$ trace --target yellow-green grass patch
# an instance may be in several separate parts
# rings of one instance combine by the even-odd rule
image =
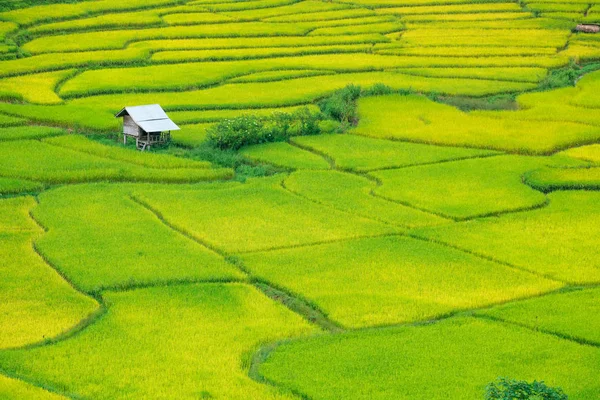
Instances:
[[[422,29],[408,30],[402,35],[401,43],[419,46],[464,46],[468,45],[477,46],[509,46],[514,47],[518,46],[529,47],[548,47],[561,48],[565,46],[569,37],[570,31],[533,29],[458,29],[452,30],[437,28],[432,29]]]
[[[163,51],[152,54],[152,61],[161,62],[204,61],[209,60],[238,60],[290,56],[299,56],[312,54],[363,53],[367,53],[371,48],[371,44],[352,44],[350,45],[314,46],[300,46],[285,48],[286,47],[230,49],[204,50],[172,51]]]
[[[312,170],[325,169],[329,169],[330,165],[323,157],[301,149],[284,142],[277,143],[267,143],[243,148],[239,153],[253,160],[259,162],[268,163],[277,166],[290,169],[308,169]]]
[[[39,196],[40,204],[34,211],[34,215],[49,231],[37,241],[38,250],[78,286],[87,291],[96,291],[108,287],[123,287],[175,281],[211,281],[239,279],[244,275],[217,254],[165,225],[150,211],[130,198],[129,193],[134,188],[98,184],[70,186],[45,192]],[[171,199],[169,203],[171,208],[176,199]]]
[[[369,9],[361,8],[353,8],[349,9],[331,11],[315,12],[272,17],[263,19],[266,22],[307,22],[346,19],[351,19],[365,17],[374,15],[374,11]]]
[[[114,113],[92,108],[67,105],[55,105],[51,106],[24,104],[0,103],[0,111],[4,112],[8,114],[29,119],[37,122],[58,125],[65,127],[107,132],[106,131],[114,132],[121,129],[121,124],[119,120],[114,118]]]
[[[245,10],[265,9],[274,8],[291,4],[298,2],[298,0],[258,0],[254,1],[221,1],[212,3],[208,3],[200,1],[199,2],[193,1],[188,4],[195,6],[199,5],[204,8],[210,11],[215,12],[240,11]]]
[[[65,400],[69,398],[45,390],[17,379],[13,379],[2,375],[0,375],[0,398],[7,399],[55,400]]]
[[[474,21],[484,21],[489,20],[493,21],[504,20],[523,19],[532,18],[531,14],[523,12],[492,12],[490,13],[475,13],[467,14],[468,13],[441,14],[410,15],[403,17],[402,20],[408,23],[413,22],[427,22],[450,21],[459,21],[463,22]]]
[[[377,195],[456,219],[465,219],[506,212],[530,209],[544,205],[547,201],[545,195],[524,184],[522,178],[525,173],[549,165],[578,164],[561,157],[531,157],[508,155],[487,158],[462,160],[446,163],[372,172],[371,175],[381,181],[382,185],[374,190]]]
[[[584,45],[580,45],[576,43],[570,44],[568,48],[558,54],[571,57],[578,62],[585,61],[596,60],[600,59],[600,46],[593,46],[587,45],[586,46],[587,42],[580,42]]]
[[[26,123],[27,121],[26,119],[18,117],[2,114],[0,114],[0,127],[6,127],[22,125]]]
[[[236,11],[226,11],[221,14],[240,20],[249,21],[289,15],[300,16],[306,14],[316,13],[350,8],[350,6],[338,3],[309,0],[305,1],[294,2],[292,4],[279,7],[259,8]],[[303,22],[301,20],[296,22]]]
[[[105,145],[87,138],[81,135],[66,135],[49,139],[45,139],[44,143],[93,155],[108,159],[127,162],[133,164],[152,168],[169,169],[185,168],[196,169],[209,168],[211,164],[205,161],[198,161],[180,158],[167,155],[152,153],[145,153],[122,147]]]
[[[55,104],[62,103],[62,99],[57,95],[55,91],[58,84],[73,74],[76,70],[63,70],[59,71],[28,75],[18,76],[5,79],[0,79],[0,92],[13,94],[22,99],[28,102],[42,104]]]
[[[572,291],[561,292],[524,301],[507,304],[481,312],[481,314],[506,321],[526,326],[536,330],[540,330],[571,338],[584,342],[600,343],[600,288],[591,288]]]
[[[557,54],[556,48],[548,47],[504,47],[494,46],[490,47],[478,46],[466,46],[422,47],[412,46],[410,47],[386,48],[376,51],[380,54],[388,54],[402,56],[426,56],[449,57],[478,57],[501,56],[527,56],[548,55]]]
[[[296,24],[251,22],[244,23],[228,23],[210,24],[130,30],[120,30],[77,33],[55,36],[44,36],[33,40],[25,44],[22,48],[33,53],[42,53],[76,51],[118,49],[122,49],[128,42],[152,39],[162,39],[201,38],[243,36],[249,37],[260,36],[274,36],[281,35],[285,36],[302,35],[308,32],[311,28]]]
[[[134,12],[116,13],[111,13],[92,17],[44,24],[31,27],[27,31],[37,34],[45,34],[57,32],[82,31],[85,30],[99,30],[115,28],[123,29],[124,28],[142,28],[161,24],[163,20],[158,14],[157,10],[151,11]]]
[[[565,3],[531,2],[532,3],[526,2],[526,8],[531,11],[546,12],[577,12],[582,13],[586,11],[589,6],[586,4],[578,3]]]
[[[181,130],[172,132],[171,135],[173,142],[188,147],[195,147],[200,145],[205,142],[207,131],[210,126],[214,125],[214,123],[199,123],[193,124],[181,125]]]
[[[360,217],[354,216],[320,205],[288,192],[279,185],[281,178],[275,176],[273,180],[248,183],[220,189],[184,191],[170,190],[136,192],[135,197],[161,214],[168,223],[196,238],[228,252],[244,252],[296,246],[328,241],[391,233],[399,230],[389,226]],[[177,207],[173,207],[173,198],[177,199]],[[189,210],[207,210],[190,213]]]
[[[577,82],[577,88],[578,90],[571,99],[567,100],[569,103],[573,105],[591,108],[600,108],[600,70],[586,75]]]
[[[101,0],[97,1],[87,1],[74,4],[51,4],[17,9],[0,14],[0,18],[18,23],[20,25],[31,25],[38,22],[74,18],[94,13],[102,14],[100,13],[132,10],[176,4],[176,0]]]
[[[597,377],[597,367],[600,362],[600,350],[527,329],[479,319],[463,317],[450,319],[433,324],[355,332],[340,335],[324,336],[289,342],[275,349],[259,368],[259,373],[271,382],[304,394],[312,399],[402,399],[425,400],[468,399],[484,398],[486,385],[501,376],[528,381],[539,380],[552,387],[560,387],[573,399],[593,399],[600,389]]]
[[[190,168],[174,168],[166,169],[145,167],[129,161],[116,160],[32,140],[20,140],[16,141],[0,142],[0,152],[5,155],[0,159],[0,176],[37,181],[48,183],[72,183],[102,181],[128,181],[182,183],[227,179],[232,176],[232,171],[228,169]],[[110,152],[113,157],[118,158],[124,155],[120,152]]]
[[[588,167],[586,168],[546,168],[528,173],[525,177],[525,182],[538,190],[546,192],[557,190],[576,190],[580,189],[593,190],[600,190],[600,167]]]
[[[10,194],[27,193],[39,191],[43,189],[44,185],[38,182],[31,181],[19,179],[5,178],[0,178],[0,194]]]
[[[404,30],[404,25],[400,22],[383,22],[379,23],[375,23],[361,24],[342,26],[318,28],[310,31],[310,35],[342,35],[353,34],[376,33],[384,34]]]
[[[542,17],[547,18],[564,19],[574,21],[587,20],[589,19],[584,16],[584,13],[580,12],[544,12],[540,13],[541,18]]]
[[[94,300],[83,295],[75,290],[35,252],[32,241],[41,234],[42,230],[29,217],[29,212],[37,205],[33,197],[15,197],[15,198],[0,200],[0,250],[2,261],[0,269],[3,278],[0,282],[0,313],[3,317],[0,321],[0,348],[18,347],[48,339],[72,328],[96,310],[98,305]]]
[[[451,106],[436,103],[424,97],[411,95],[407,96],[392,95],[388,96],[370,97],[359,99],[358,110],[361,119],[353,133],[371,137],[414,141],[438,144],[478,147],[530,154],[547,154],[569,147],[594,141],[600,139],[600,130],[590,125],[570,122],[518,120],[513,117],[521,111],[499,111],[482,115],[478,113],[465,113]],[[505,115],[510,118],[500,118]]]
[[[254,381],[247,376],[250,353],[263,343],[317,333],[317,329],[283,306],[272,301],[250,286],[239,284],[201,284],[151,288],[103,294],[109,307],[105,316],[75,337],[52,345],[30,349],[0,352],[0,365],[8,373],[44,384],[48,387],[94,399],[112,399],[125,395],[137,398],[175,398],[182,399],[215,398],[265,400],[282,400],[295,398],[286,391]]]
[[[372,8],[385,8],[398,7],[398,2],[394,0],[340,0],[340,2],[345,3],[349,3],[361,6]],[[426,5],[439,5],[441,0],[403,0],[401,4],[407,7]],[[459,4],[470,3],[468,0],[444,0],[442,4]],[[483,3],[494,2],[498,0],[484,0],[477,3]]]
[[[177,13],[165,15],[162,18],[167,24],[172,25],[186,25],[209,24],[231,22],[237,22],[236,19],[225,15],[212,13],[208,12],[191,12],[187,13]]]
[[[259,72],[235,78],[229,80],[229,82],[234,83],[264,82],[297,78],[309,76],[314,76],[327,75],[335,73],[334,71],[320,70],[310,70],[301,69],[297,70],[283,70]]]
[[[463,21],[440,21],[418,22],[409,22],[405,23],[406,27],[409,31],[417,29],[445,29],[451,32],[459,32],[467,29],[498,30],[502,29],[517,30],[525,29],[530,30],[545,30],[549,35],[552,31],[556,32],[561,30],[568,31],[572,30],[577,24],[571,21],[560,19],[543,18],[539,17],[537,18],[499,20],[473,21],[466,23]]]
[[[506,262],[537,273],[574,283],[596,283],[600,281],[599,256],[597,242],[599,219],[597,209],[600,193],[585,191],[566,191],[548,193],[549,205],[537,210],[466,222],[450,226],[426,228],[414,231],[420,236],[439,241]]]
[[[18,27],[18,25],[12,22],[0,21],[0,39],[4,39],[7,34],[11,32],[16,30]]]
[[[336,171],[297,171],[284,180],[284,187],[292,192],[316,202],[346,212],[388,224],[403,227],[413,227],[440,224],[448,221],[440,217],[374,196],[372,192],[377,186],[375,182],[364,177]]]
[[[437,77],[473,78],[514,81],[537,83],[544,79],[547,75],[547,69],[543,68],[511,67],[504,68],[500,67],[491,67],[487,68],[410,68],[398,69],[397,72],[411,75]]]
[[[348,134],[346,135],[330,134],[332,135],[323,135],[296,137],[292,138],[292,142],[300,146],[325,155],[335,163],[336,168],[363,172],[376,169],[394,168],[468,158],[496,154],[492,151],[427,145],[378,139]]]
[[[279,107],[306,104],[326,96],[350,84],[360,85],[366,88],[381,83],[397,90],[412,90],[452,95],[481,96],[532,89],[536,86],[530,83],[510,82],[493,80],[446,78],[432,78],[424,77],[417,79],[413,76],[389,72],[367,72],[329,75],[263,83],[227,84],[214,88],[181,92],[170,92],[131,94],[117,94],[103,95],[71,100],[70,104],[78,108],[99,111],[107,113],[116,112],[125,104],[147,104],[158,103],[170,110],[185,109],[244,108]],[[588,127],[574,125],[579,133]],[[494,139],[501,143],[501,138]],[[561,143],[567,140],[560,138]],[[462,114],[456,110],[457,116]],[[586,137],[596,137],[590,134]],[[518,131],[521,138],[522,131]],[[106,118],[102,120],[107,123]]]
[[[252,254],[243,257],[245,264],[256,277],[267,280],[301,295],[318,305],[329,317],[345,326],[355,328],[426,320],[463,309],[476,308],[525,296],[537,294],[560,287],[561,284],[504,266],[443,246],[409,238],[397,237],[354,240],[305,248]]]
[[[86,96],[103,93],[160,90],[181,90],[215,84],[231,78],[257,72],[294,69],[312,69],[345,72],[355,72],[407,67],[557,67],[569,62],[566,58],[546,56],[536,57],[487,57],[483,58],[469,57],[400,57],[359,53],[353,54],[312,55],[240,61],[206,62],[95,70],[86,71],[65,83],[60,90],[60,96]],[[533,85],[514,83],[492,83],[462,82],[456,79],[455,92],[477,94],[494,94],[499,86],[506,87],[505,91],[531,89]],[[387,79],[381,78],[382,83],[393,80],[404,80],[417,90],[431,82],[442,81],[441,79],[418,79],[388,72]],[[303,89],[314,91],[328,86],[328,82],[334,82],[345,77],[341,76],[318,77],[311,79],[319,82],[316,87]],[[291,87],[287,91],[291,95],[297,92],[293,87],[294,82],[284,82]],[[276,91],[269,90],[266,86],[263,90],[275,98]],[[361,75],[356,75],[355,84],[361,84]],[[436,91],[445,92],[440,86]],[[222,87],[211,90],[223,90]],[[250,90],[251,86],[245,86]],[[369,76],[378,75],[373,73]]]
[[[521,7],[515,3],[493,2],[489,3],[472,3],[462,4],[440,5],[402,7],[382,8],[375,9],[376,14],[390,14],[404,16],[408,15],[427,14],[440,14],[475,13],[481,13],[521,11]]]
[[[138,49],[147,49],[157,51],[190,50],[215,49],[222,49],[274,47],[315,46],[350,44],[368,44],[372,43],[389,42],[385,36],[378,34],[364,34],[359,35],[319,36],[282,36],[260,37],[244,37],[192,39],[149,40],[131,43],[127,48]]]
[[[149,57],[147,50],[143,49],[132,49],[130,50],[119,50],[99,51],[45,54],[29,57],[0,61],[0,76],[5,77],[37,72],[49,71],[94,65],[130,64],[132,62],[142,60]]]
[[[215,122],[221,120],[235,118],[244,115],[251,115],[268,117],[273,115],[275,113],[292,113],[302,108],[307,108],[314,113],[320,112],[317,106],[308,104],[299,106],[272,108],[240,109],[220,109],[196,111],[173,111],[169,113],[169,117],[177,123],[187,124],[205,122]]]
[[[9,141],[31,139],[38,139],[61,135],[65,133],[64,129],[51,127],[30,125],[32,126],[21,126],[0,128],[0,142]]]
[[[583,146],[569,149],[561,153],[567,156],[577,158],[583,160],[592,162],[596,164],[600,164],[600,144],[592,144],[594,145]]]

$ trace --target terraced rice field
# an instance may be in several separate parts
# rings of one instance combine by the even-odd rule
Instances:
[[[33,1],[0,1],[0,399],[339,399],[485,400],[486,386],[502,377],[559,387],[573,400],[600,400],[600,34],[576,33],[577,23],[600,23],[600,0],[67,0]],[[171,144],[142,152],[122,143],[121,122],[113,116],[125,106],[160,104],[181,130],[173,132]]]

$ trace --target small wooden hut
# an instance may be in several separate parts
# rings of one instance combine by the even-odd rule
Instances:
[[[588,33],[599,33],[600,31],[600,26],[596,24],[578,24],[575,29],[577,32]]]
[[[154,104],[150,105],[143,105],[124,108],[114,116],[118,118],[123,117],[123,128],[124,142],[126,145],[128,136],[136,139],[136,146],[139,150],[143,151],[155,144],[162,144],[170,141],[170,135],[171,131],[180,129],[166,114],[159,104]]]

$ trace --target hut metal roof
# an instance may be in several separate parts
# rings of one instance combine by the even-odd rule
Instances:
[[[160,105],[156,104],[147,105],[127,107],[123,108],[120,112],[115,115],[115,117],[121,117],[128,115],[132,118],[137,125],[147,132],[158,132],[176,130],[181,130],[172,120],[171,121]]]

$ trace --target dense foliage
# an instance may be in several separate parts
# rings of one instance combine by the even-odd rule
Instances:
[[[316,135],[322,132],[319,122],[323,119],[320,115],[311,112],[306,107],[291,113],[276,113],[269,117],[261,117],[250,115],[224,120],[207,130],[207,140],[216,147],[223,149],[239,149],[244,146],[269,142],[285,141],[294,136]]]
[[[534,381],[530,383],[525,381],[520,381],[512,379],[503,378],[499,378],[497,382],[490,383],[486,389],[486,400],[567,400],[568,396],[559,388],[548,387],[544,382]]]

